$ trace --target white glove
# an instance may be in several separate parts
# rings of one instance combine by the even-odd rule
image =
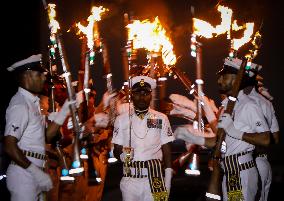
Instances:
[[[105,92],[103,96],[103,102],[104,108],[107,108],[109,106],[110,102],[111,99],[117,95],[117,93],[115,93],[109,94],[109,92]]]
[[[204,104],[203,105],[203,109],[205,113],[205,115],[209,123],[210,123],[216,120],[217,119],[215,114],[211,106],[211,104],[209,100],[206,96],[201,96],[201,100]],[[215,104],[214,105],[216,108]],[[213,102],[214,104],[214,101]]]
[[[48,114],[48,120],[50,121],[54,121],[58,113],[59,112],[52,112]]]
[[[131,161],[134,157],[134,149],[130,147],[123,147],[123,151],[120,155],[120,159],[123,163],[125,160],[125,158],[128,152],[130,151],[130,159]]]
[[[108,126],[109,120],[109,116],[105,113],[101,112],[103,113],[100,113],[94,114],[95,127],[106,128]]]
[[[54,122],[58,124],[59,125],[63,125],[64,122],[66,118],[70,113],[70,111],[69,106],[74,102],[72,101],[68,101],[68,99],[66,99],[63,105],[60,110],[57,114],[54,119]]]
[[[170,115],[177,116],[187,119],[193,120],[195,118],[196,114],[196,113],[191,110],[188,109],[176,104],[173,104],[173,108],[170,112]]]
[[[235,128],[231,115],[227,113],[223,113],[219,119],[218,128],[223,128],[229,136],[230,136],[234,138],[242,140],[243,132]]]
[[[179,126],[181,127],[177,127],[174,132],[174,136],[178,139],[180,139],[192,144],[194,144],[201,145],[201,146],[205,145],[205,139],[201,134],[197,135],[194,134],[187,129],[187,127],[183,126]],[[197,130],[196,132],[200,132],[197,129],[195,129],[193,130]],[[193,126],[192,128],[193,129]]]
[[[32,175],[35,180],[41,191],[49,191],[53,187],[51,178],[50,177],[50,176],[41,170],[33,164],[31,163],[29,167],[26,170]]]
[[[196,103],[195,103],[191,100],[184,96],[177,94],[171,94],[169,97],[170,100],[174,103],[181,106],[191,110],[194,112],[198,111],[197,110],[196,105]]]
[[[170,193],[171,185],[171,182],[173,174],[173,169],[171,168],[166,168],[165,171],[165,186],[169,196]]]

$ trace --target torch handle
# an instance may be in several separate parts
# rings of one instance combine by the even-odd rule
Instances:
[[[189,92],[192,90],[191,85],[192,87],[192,83],[191,81],[181,70],[176,67],[171,67],[170,69],[176,76],[180,82],[184,85],[186,90]]]
[[[88,107],[89,104],[89,83],[90,71],[89,58],[90,52],[86,52],[85,59],[85,63],[84,76],[83,87],[84,85],[83,89],[84,88],[85,100]]]
[[[58,48],[61,61],[64,73],[64,78],[65,78],[69,101],[73,101],[76,102],[76,95],[72,86],[72,81],[71,77],[70,68],[67,61],[65,51],[63,44],[59,35],[57,34],[56,38],[57,40]],[[75,134],[74,143],[74,156],[73,160],[76,161],[80,161],[79,141],[79,139],[81,132],[80,124],[79,119],[78,111],[76,107],[75,103],[74,103],[70,105],[70,108],[73,126],[73,130]]]

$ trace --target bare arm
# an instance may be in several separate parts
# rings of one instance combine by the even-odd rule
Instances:
[[[165,167],[164,166],[165,170],[167,168],[172,168],[172,164],[171,151],[171,142],[167,143],[162,145],[163,159]]]
[[[26,169],[31,163],[19,148],[17,144],[18,141],[17,138],[9,135],[4,137],[4,147],[5,151],[12,160],[20,166]]]
[[[270,145],[270,133],[268,130],[267,132],[257,133],[244,133],[242,137],[242,140],[251,144],[256,145],[264,146],[266,147]]]
[[[58,124],[53,121],[50,124],[49,122],[48,128],[46,130],[46,141],[47,143],[51,143],[53,138],[58,134],[58,131],[61,126],[61,125]]]
[[[272,134],[272,139],[274,143],[275,144],[279,144],[280,140],[280,132],[278,131],[273,133]]]

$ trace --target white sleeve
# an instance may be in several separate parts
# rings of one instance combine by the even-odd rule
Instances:
[[[15,105],[13,106],[8,108],[6,112],[6,122],[5,131],[4,135],[6,136],[10,135],[15,137],[19,140],[22,136],[28,124],[28,112],[29,114],[28,108],[24,105]]]
[[[260,107],[259,107],[255,104],[247,104],[247,106],[245,110],[243,110],[246,114],[247,112],[247,121],[249,124],[252,130],[252,132],[261,133],[261,132],[265,132],[269,131],[269,127],[268,126],[266,120],[262,111]]]
[[[161,136],[161,143],[162,145],[167,143],[170,142],[174,141],[175,138],[174,138],[170,123],[167,116],[164,116],[162,125]]]
[[[271,115],[272,113],[271,124],[270,129],[271,133],[274,133],[279,131],[279,126],[277,118],[275,114],[275,111],[272,104],[271,105]]]
[[[123,147],[123,137],[122,128],[120,122],[120,116],[119,116],[115,119],[113,132],[112,143],[115,144],[122,145]]]

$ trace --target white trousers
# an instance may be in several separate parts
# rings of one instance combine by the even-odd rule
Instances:
[[[244,201],[255,201],[255,197],[257,192],[258,186],[258,172],[256,168],[257,167],[254,167],[249,169],[243,170],[240,173],[242,189],[242,193],[244,198]],[[227,195],[226,178],[225,178],[226,176],[223,177],[222,187],[223,197],[223,201],[227,201],[228,199]]]
[[[11,196],[11,201],[36,201],[41,200],[41,193],[36,184],[31,174],[21,167],[17,165],[10,164],[8,168],[6,173],[7,177],[6,182],[7,180],[7,187],[10,192]]]
[[[261,191],[261,196],[259,201],[266,201],[268,200],[268,196],[270,187],[272,180],[272,170],[269,161],[264,157],[258,157],[255,159],[258,171],[261,178],[261,182],[262,186]]]
[[[120,184],[120,187],[122,194],[123,201],[153,201],[153,197],[152,196],[148,178],[136,178],[122,177]]]

